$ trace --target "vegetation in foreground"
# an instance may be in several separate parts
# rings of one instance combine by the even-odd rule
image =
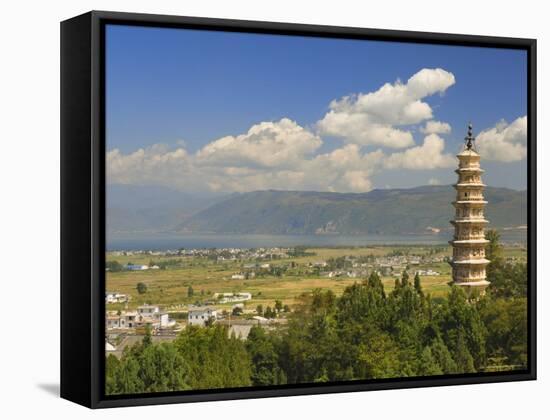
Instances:
[[[386,293],[379,277],[374,272],[368,279],[347,287],[339,298],[331,291],[318,290],[300,296],[298,305],[287,326],[271,332],[259,327],[253,327],[246,341],[228,335],[226,327],[214,324],[205,328],[187,327],[173,343],[153,344],[149,335],[142,343],[126,350],[120,359],[110,355],[106,363],[106,394],[116,394],[288,384],[422,376],[522,369],[527,366],[527,331],[526,264],[506,264],[501,256],[501,250],[496,236],[487,251],[491,263],[487,274],[492,284],[486,296],[470,302],[461,289],[452,286],[446,298],[433,299],[423,291],[420,278],[410,279],[406,271],[390,293]]]

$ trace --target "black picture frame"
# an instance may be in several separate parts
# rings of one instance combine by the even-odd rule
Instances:
[[[97,408],[282,396],[470,384],[531,380],[536,379],[536,40],[511,38],[295,24],[97,11],[93,11],[61,22],[61,397],[91,408]],[[104,392],[105,300],[105,114],[104,29],[106,24],[202,29],[216,31],[290,35],[367,40],[377,40],[526,50],[528,64],[528,157],[528,327],[528,369],[522,371],[358,381],[339,383],[292,385],[256,388],[224,389],[136,395],[106,396]]]

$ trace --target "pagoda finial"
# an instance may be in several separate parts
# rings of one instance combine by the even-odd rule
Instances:
[[[468,130],[466,138],[465,136],[466,146],[467,150],[471,150],[473,147],[473,143],[475,139],[473,136],[472,131],[473,127],[471,121],[468,125]]]

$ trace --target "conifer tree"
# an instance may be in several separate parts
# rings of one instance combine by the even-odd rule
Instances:
[[[415,275],[414,280],[414,287],[417,293],[422,296],[423,294],[422,290],[420,277],[418,273],[418,271]]]
[[[409,275],[407,271],[405,270],[404,270],[402,275],[401,282],[401,286],[404,287],[408,286],[409,284]]]

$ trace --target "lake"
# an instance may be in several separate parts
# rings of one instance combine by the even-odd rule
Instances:
[[[429,245],[446,244],[451,238],[450,231],[441,234],[409,235],[359,235],[355,236],[341,235],[263,235],[255,234],[239,235],[207,234],[186,234],[152,233],[117,235],[108,236],[107,251],[122,250],[161,250],[185,248],[189,249],[208,248],[230,248],[291,247],[302,245],[314,247],[331,246],[359,246],[382,245]],[[513,243],[526,243],[527,230],[507,230],[501,232],[502,242]]]

